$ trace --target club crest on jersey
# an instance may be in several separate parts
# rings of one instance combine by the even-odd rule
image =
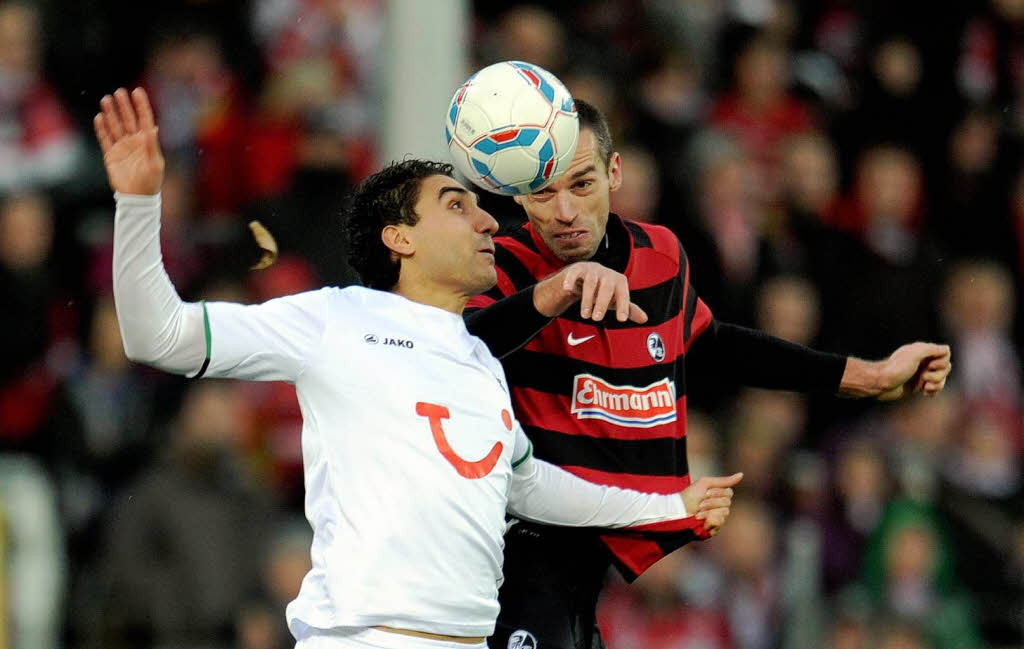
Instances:
[[[534,636],[526,630],[518,630],[510,635],[507,646],[507,649],[536,649],[538,644]]]
[[[646,342],[648,351],[653,359],[657,362],[663,361],[666,355],[666,351],[664,341],[657,332],[652,332],[648,337]]]
[[[644,387],[624,386],[615,386],[598,377],[588,374],[581,374],[574,377],[573,397],[570,411],[580,419],[599,419],[623,426],[646,428],[664,424],[676,420],[676,400],[673,382],[667,378]]]

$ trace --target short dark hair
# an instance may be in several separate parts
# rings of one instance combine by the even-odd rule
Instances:
[[[401,224],[415,225],[419,218],[415,211],[423,180],[434,175],[452,176],[453,168],[451,164],[419,159],[409,159],[399,162],[394,162],[367,178],[358,185],[347,208],[343,225],[346,237],[349,263],[359,275],[365,287],[381,290],[391,290],[399,282],[400,262],[393,259],[392,253],[381,240],[381,232],[385,226]]]
[[[583,100],[575,99],[574,101],[579,119],[580,129],[589,128],[594,134],[597,140],[598,152],[607,170],[614,150],[614,145],[607,119],[598,108]]]

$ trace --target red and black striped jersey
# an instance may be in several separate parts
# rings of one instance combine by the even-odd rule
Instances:
[[[628,222],[613,214],[609,218],[606,237],[593,260],[625,274],[632,299],[650,317],[644,325],[618,322],[612,314],[601,323],[581,319],[578,309],[569,309],[522,347],[502,359],[518,417],[533,444],[535,455],[593,482],[652,492],[673,493],[690,484],[686,454],[686,389],[685,358],[690,345],[712,324],[712,313],[690,285],[688,260],[678,239],[665,227]],[[486,307],[560,270],[565,264],[554,256],[529,224],[495,238],[498,285],[469,302],[469,308]],[[668,524],[600,534],[627,578],[635,578],[665,554],[704,534],[702,522],[692,517]]]

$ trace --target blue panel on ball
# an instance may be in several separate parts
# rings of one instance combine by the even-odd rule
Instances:
[[[456,102],[452,102],[449,112],[449,122],[454,125],[456,123],[456,119],[458,115],[459,106]]]
[[[532,192],[538,189],[549,179],[545,173],[546,167],[553,157],[553,145],[550,139],[541,147],[538,156],[539,163],[537,172],[534,179],[530,183],[529,187]]]
[[[446,124],[445,129],[446,143],[450,145],[452,138],[451,132],[450,131],[447,125]]]
[[[539,129],[523,129],[516,141],[517,144],[521,146],[531,146],[540,133]]]
[[[487,155],[490,155],[496,152],[499,148],[498,144],[486,137],[478,141],[473,148]]]
[[[499,151],[517,147],[526,147],[532,145],[539,135],[541,130],[534,128],[528,128],[526,129],[521,129],[518,134],[514,139],[502,141],[497,141],[493,138],[507,132],[507,130],[486,136],[473,145],[474,149],[487,155],[491,155]]]
[[[472,163],[476,171],[483,176],[489,176],[492,170],[484,163],[475,159],[471,159]]]

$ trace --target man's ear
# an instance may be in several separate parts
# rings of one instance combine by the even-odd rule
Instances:
[[[521,206],[523,205],[523,197],[520,195],[514,195],[513,198],[514,201]]]
[[[385,246],[395,254],[399,256],[408,256],[414,253],[415,249],[413,242],[408,238],[406,229],[398,225],[387,225],[382,230],[381,235],[381,239]]]
[[[622,173],[622,162],[620,154],[617,152],[613,152],[608,164],[609,184],[609,190],[613,192],[618,190],[622,183],[623,178]]]

